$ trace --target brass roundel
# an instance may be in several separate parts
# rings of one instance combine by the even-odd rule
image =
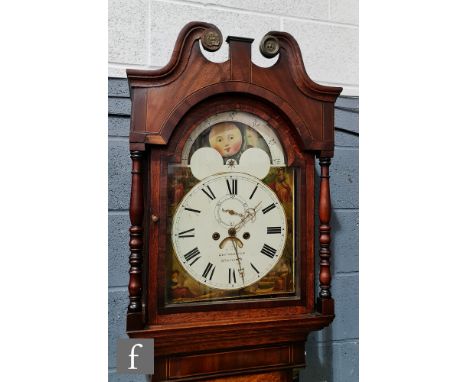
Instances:
[[[207,29],[203,34],[201,39],[202,45],[205,49],[211,52],[218,50],[220,48],[222,40],[222,35],[220,31],[215,29]]]
[[[272,58],[278,54],[279,52],[279,41],[275,36],[269,35],[265,35],[261,41],[260,46],[260,51],[264,57],[268,58]]]

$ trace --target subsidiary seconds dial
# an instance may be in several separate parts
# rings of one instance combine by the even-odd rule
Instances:
[[[208,177],[191,189],[183,199],[177,209],[174,217],[171,237],[177,258],[186,271],[196,280],[210,287],[221,289],[239,289],[255,283],[267,274],[276,264],[283,253],[287,231],[287,222],[284,209],[273,191],[258,179],[245,173],[225,173]]]

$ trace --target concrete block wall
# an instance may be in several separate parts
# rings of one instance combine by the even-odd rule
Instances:
[[[358,184],[358,98],[339,97],[335,113],[336,139],[336,151],[331,167],[331,183],[333,208],[332,221],[333,232],[332,253],[332,269],[333,275],[332,290],[336,303],[336,317],[331,326],[320,332],[311,334],[306,346],[307,352],[307,368],[300,372],[300,382],[358,382]],[[125,315],[127,303],[128,263],[128,229],[130,224],[128,214],[131,163],[129,158],[128,137],[130,117],[130,101],[126,79],[110,78],[108,91],[109,95],[108,111],[109,159],[109,215],[108,219],[109,245],[108,273],[109,287],[108,309],[109,313],[109,380],[113,382],[145,382],[144,376],[133,376],[116,373],[116,347],[117,339],[125,336]]]
[[[125,77],[125,69],[130,67],[139,68],[160,68],[168,62],[179,31],[187,22],[196,20],[210,22],[218,26],[225,37],[232,35],[255,38],[252,58],[257,65],[270,66],[276,59],[268,60],[261,56],[258,50],[259,41],[268,31],[277,30],[289,32],[297,39],[302,50],[305,66],[312,79],[323,84],[343,86],[345,95],[358,95],[358,0],[198,0],[109,0],[108,22],[109,30],[109,45],[108,56],[110,77]],[[227,44],[223,44],[219,52],[206,54],[214,61],[223,61],[227,59],[228,53]]]

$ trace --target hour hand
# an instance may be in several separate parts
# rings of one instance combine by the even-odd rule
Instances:
[[[248,208],[244,214],[243,213],[242,218],[240,221],[234,228],[237,230],[238,230],[248,221],[254,221],[256,216],[257,208],[260,206],[261,202],[260,202],[253,208]]]
[[[242,217],[243,217],[243,214],[237,212],[231,209],[224,209],[223,207],[222,211],[225,212],[229,213],[231,215],[236,215]]]

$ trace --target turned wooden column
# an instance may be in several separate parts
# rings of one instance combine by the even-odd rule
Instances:
[[[132,160],[132,171],[130,205],[129,215],[130,215],[131,226],[129,230],[130,234],[130,239],[129,244],[130,250],[129,265],[130,263],[128,288],[129,294],[129,298],[128,313],[142,312],[142,262],[143,240],[143,188],[142,171],[143,151],[131,151],[130,156]]]
[[[331,161],[330,157],[319,158],[320,169],[321,167],[320,182],[319,211],[319,219],[320,223],[319,230],[319,248],[320,263],[319,276],[320,288],[318,302],[318,308],[323,314],[333,313],[334,309],[334,306],[330,288],[331,288],[331,279],[330,262],[331,252],[330,248],[331,240],[331,228],[330,224],[331,212],[330,187],[329,182],[329,168]]]

